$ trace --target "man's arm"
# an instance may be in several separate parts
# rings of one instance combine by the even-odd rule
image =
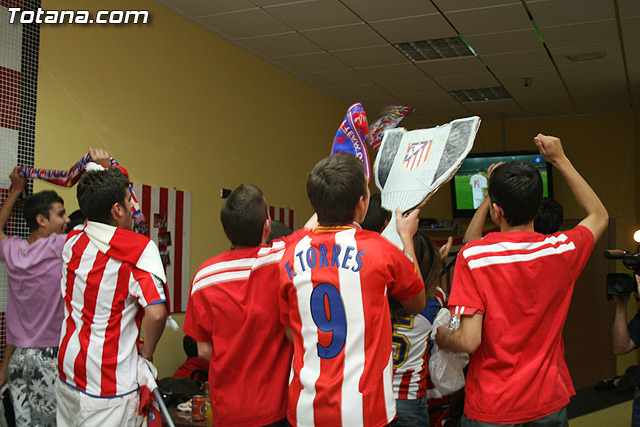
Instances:
[[[15,346],[7,343],[5,347],[3,359],[0,365],[0,389],[6,383],[7,379],[8,364],[11,357],[15,349]]]
[[[413,241],[413,237],[417,231],[419,220],[419,209],[415,209],[404,216],[400,209],[396,208],[396,228],[403,244],[404,252],[413,260],[415,270],[421,282],[423,281],[420,266],[416,256]],[[400,301],[404,308],[411,314],[416,314],[421,312],[426,307],[426,294],[423,286],[423,288],[420,293],[408,300]]]
[[[439,347],[455,352],[473,353],[478,348],[481,343],[483,314],[477,313],[471,316],[462,316],[460,322],[460,327],[456,330],[452,330],[443,325],[438,328],[435,340]]]
[[[205,342],[197,341],[198,356],[208,361],[210,360],[212,352],[213,347],[213,343],[211,341],[207,342]]]
[[[579,224],[588,228],[592,233],[596,241],[600,238],[608,226],[609,220],[608,212],[594,191],[578,172],[564,153],[560,139],[555,137],[539,134],[533,139],[540,152],[546,160],[559,170],[565,179],[575,198],[580,207],[585,211],[587,215]]]
[[[9,176],[12,185],[12,189],[4,203],[0,209],[0,241],[1,241],[9,237],[4,232],[4,228],[6,225],[13,209],[19,197],[27,182],[26,178],[19,176],[18,173],[19,168],[17,165]]]
[[[167,311],[165,302],[148,305],[144,308],[145,313],[144,320],[144,341],[139,352],[140,356],[145,358],[151,360],[156,347],[165,327],[167,316]]]
[[[464,244],[468,243],[472,241],[481,239],[486,219],[490,209],[490,198],[486,197],[484,199],[474,214],[465,232],[462,242]]]
[[[491,203],[489,197],[485,197],[480,206],[478,207],[471,220],[464,235],[462,243],[465,244],[475,240],[478,240],[482,238],[483,231],[487,216],[490,210]],[[487,179],[490,183],[490,177],[494,169],[505,163],[503,162],[491,164],[487,170]]]

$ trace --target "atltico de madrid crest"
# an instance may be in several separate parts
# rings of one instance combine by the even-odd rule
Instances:
[[[429,140],[411,143],[408,145],[406,153],[403,162],[403,166],[410,171],[414,170],[425,162],[427,159],[432,145],[433,139]]]

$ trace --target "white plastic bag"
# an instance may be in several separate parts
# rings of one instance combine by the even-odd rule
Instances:
[[[438,390],[444,395],[448,395],[464,387],[465,383],[465,378],[463,370],[469,361],[469,353],[454,353],[439,348],[435,341],[436,332],[438,327],[449,324],[451,315],[448,309],[441,309],[438,313],[433,323],[431,334],[431,339],[434,340],[434,348],[429,360],[429,372],[432,381]]]

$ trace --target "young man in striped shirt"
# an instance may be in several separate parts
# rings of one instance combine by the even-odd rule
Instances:
[[[55,386],[58,405],[57,420],[58,426],[134,426],[138,415],[138,374],[139,358],[151,359],[166,322],[167,315],[164,290],[165,275],[157,247],[150,239],[132,231],[132,204],[128,177],[117,168],[86,172],[78,183],[77,194],[80,208],[89,221],[83,229],[75,229],[69,234],[63,250],[62,292],[64,297],[64,315],[58,359],[59,380]],[[141,321],[144,315],[144,343],[138,347]]]
[[[564,153],[560,139],[540,134],[533,139],[541,153],[564,177],[578,204],[586,213],[586,217],[573,229],[546,235],[534,232],[534,222],[543,200],[542,179],[534,166],[520,162],[507,163],[494,168],[489,184],[491,218],[500,228],[501,233],[489,233],[482,239],[471,242],[460,251],[457,259],[449,305],[461,314],[459,329],[438,328],[436,341],[443,348],[458,352],[472,353],[467,378],[464,414],[460,426],[483,426],[525,424],[529,426],[568,426],[566,406],[575,393],[565,361],[562,332],[575,282],[588,259],[595,241],[602,235],[608,224],[608,213],[596,194],[576,170]]]
[[[278,309],[278,262],[282,256],[288,239],[295,239],[296,233],[266,245],[271,229],[267,204],[260,189],[250,184],[242,184],[229,195],[222,207],[220,217],[225,233],[235,248],[208,259],[200,266],[193,279],[183,327],[185,333],[198,341],[198,355],[210,361],[209,374],[210,395],[214,425],[220,427],[286,426],[287,401],[286,397],[292,354],[292,347],[279,320]]]
[[[289,387],[288,421],[295,426],[352,426],[382,427],[392,422],[396,414],[392,382],[392,347],[391,320],[387,295],[393,295],[411,313],[421,313],[426,303],[424,284],[416,272],[417,266],[410,258],[378,233],[362,230],[359,224],[364,218],[368,208],[369,194],[362,161],[350,154],[338,153],[321,160],[310,173],[307,183],[307,194],[318,216],[319,226],[288,246],[280,264],[280,317],[294,343],[293,377]],[[398,230],[407,253],[415,260],[412,238],[418,227],[418,213],[417,209],[405,217],[398,211]]]

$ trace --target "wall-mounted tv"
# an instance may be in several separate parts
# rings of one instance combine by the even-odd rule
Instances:
[[[481,202],[487,192],[488,183],[486,177],[486,171],[491,164],[499,162],[522,161],[534,165],[541,173],[545,197],[553,197],[552,168],[538,151],[515,151],[514,152],[484,153],[469,154],[451,181],[451,189],[453,216],[456,218],[461,217],[471,217]]]

